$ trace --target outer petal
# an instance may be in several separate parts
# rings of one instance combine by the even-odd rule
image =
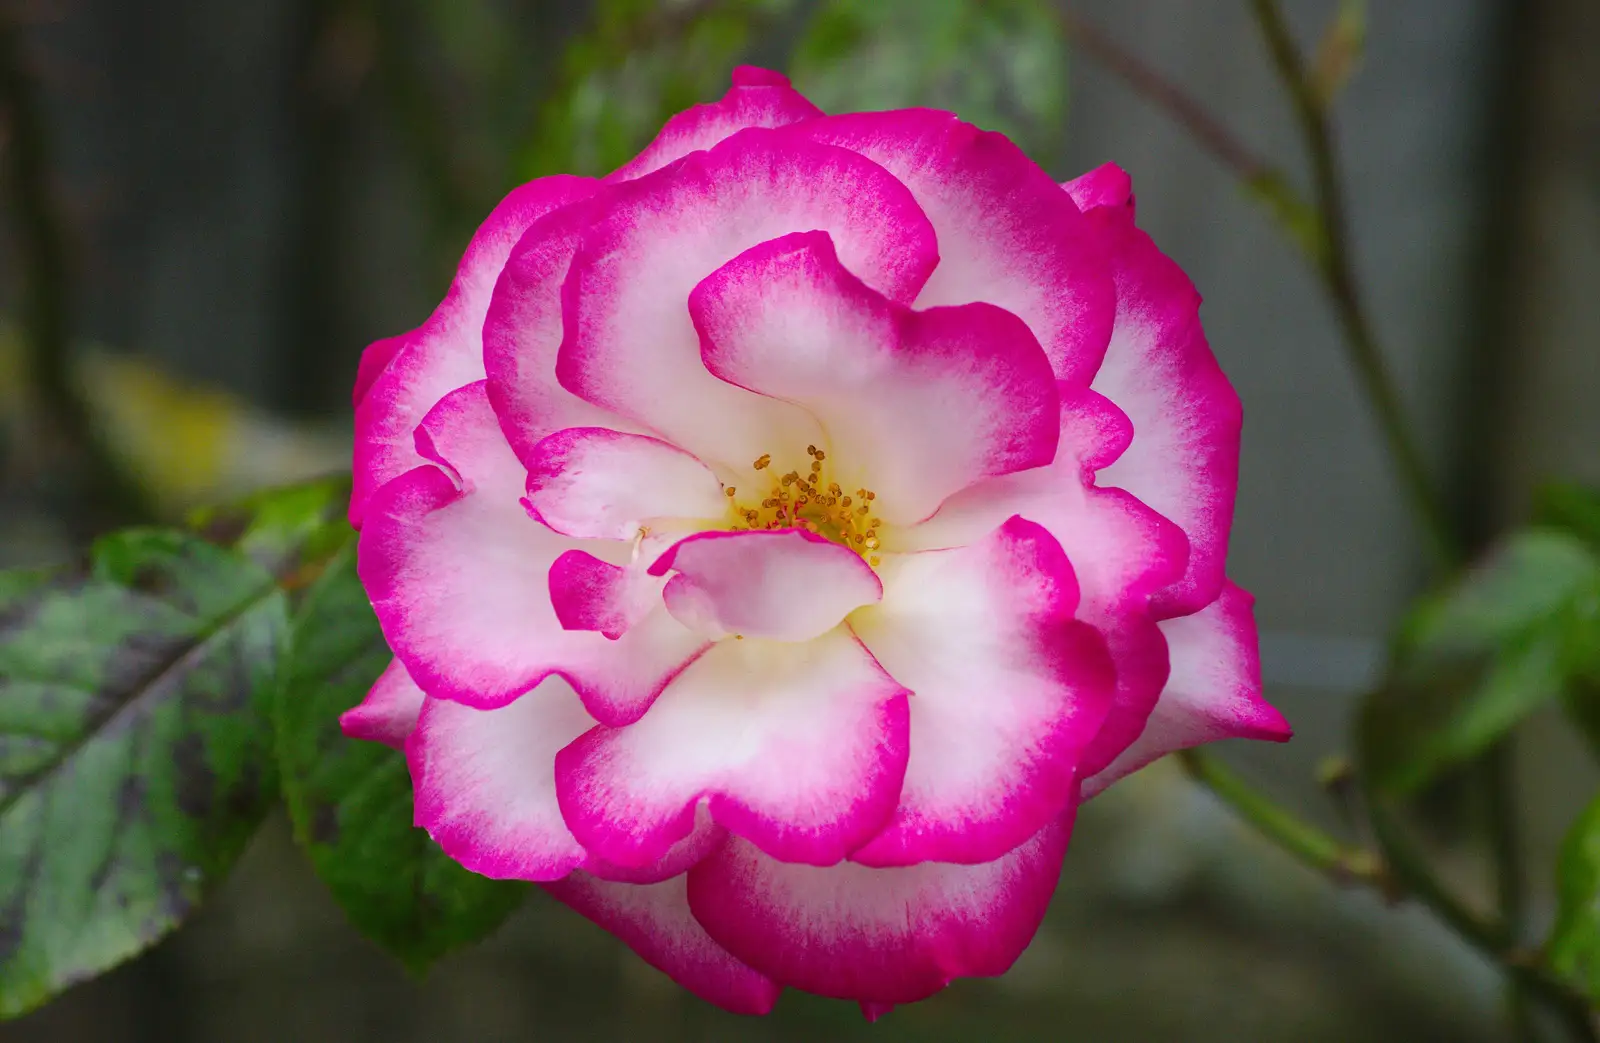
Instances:
[[[350,738],[380,742],[398,749],[403,747],[406,739],[415,728],[425,696],[412,680],[399,660],[395,658],[380,676],[362,702],[340,716],[340,723],[343,733]]]
[[[487,218],[468,247],[448,294],[427,321],[413,332],[373,347],[373,362],[363,362],[363,373],[371,373],[388,353],[392,357],[363,393],[358,378],[355,423],[354,475],[350,517],[353,524],[361,525],[367,501],[381,485],[421,463],[413,447],[413,431],[426,413],[449,391],[484,378],[482,325],[496,280],[517,239],[533,221],[592,193],[592,182],[581,178],[559,176],[540,179],[515,189]]]
[[[608,176],[607,181],[631,180],[652,172],[692,152],[711,148],[732,134],[748,127],[773,128],[820,116],[822,112],[792,88],[788,78],[779,73],[749,66],[734,68],[731,89],[716,103],[697,105],[672,117],[653,141],[634,159]]]
[[[1101,484],[1124,488],[1184,530],[1191,549],[1184,578],[1155,596],[1154,607],[1163,616],[1186,615],[1213,601],[1221,589],[1237,486],[1242,413],[1239,400],[1209,349],[1199,318],[1200,296],[1178,266],[1159,251],[1145,234],[1106,210],[1091,215],[1115,244],[1112,263],[1118,294],[1116,327],[1105,360],[1094,380],[1094,389],[1116,403],[1132,420],[1135,436],[1127,452],[1098,475]]]
[[[1142,735],[1109,766],[1085,782],[1084,798],[1095,795],[1116,780],[1170,752],[1230,737],[1286,742],[1293,734],[1285,718],[1262,697],[1258,639],[1253,614],[1253,597],[1228,581],[1217,601],[1196,614],[1165,621],[1160,625],[1171,651],[1171,676]]]
[[[1127,447],[1134,433],[1125,415],[1103,397],[1085,389],[1063,394],[1061,448],[1052,466],[983,482],[952,498],[930,521],[896,538],[890,549],[963,546],[1014,513],[1039,523],[1057,539],[1072,563],[1082,595],[1077,615],[1103,632],[1117,668],[1115,704],[1078,768],[1084,777],[1106,767],[1142,730],[1168,677],[1167,649],[1150,607],[1153,596],[1183,576],[1189,550],[1182,531],[1123,489],[1096,487],[1092,473],[1114,461]]]
[[[390,482],[374,497],[358,548],[358,570],[391,646],[418,684],[431,695],[486,709],[504,705],[556,672],[575,684],[596,719],[619,723],[636,718],[663,687],[706,644],[659,609],[632,626],[615,642],[596,632],[563,630],[551,602],[548,575],[555,558],[576,545],[526,516],[518,501],[521,468],[503,441],[489,436],[496,424],[481,382],[450,395],[429,416],[419,443],[450,469],[425,464]],[[628,558],[627,545],[589,540],[590,548]]]
[[[552,529],[574,537],[632,540],[646,521],[656,518],[702,519],[709,524],[723,521],[729,513],[728,501],[715,474],[691,455],[658,439],[600,428],[568,428],[544,438],[531,453],[527,483],[528,506]]]
[[[737,1014],[765,1014],[773,1008],[782,986],[734,958],[711,939],[690,913],[684,876],[649,885],[607,882],[578,871],[560,881],[544,885],[553,896],[628,944],[640,957],[701,998]]]
[[[911,524],[929,516],[947,496],[982,478],[1049,464],[1056,454],[1060,409],[1049,361],[1024,322],[997,307],[982,303],[916,312],[883,298],[844,268],[827,233],[808,230],[755,245],[701,282],[688,299],[706,368],[727,382],[804,406],[826,429],[836,474],[847,490],[866,485],[878,494],[877,512],[894,524]]]
[[[911,754],[899,808],[885,830],[851,857],[874,867],[908,865],[930,860],[966,864],[987,862],[1018,846],[1060,814],[1076,794],[1079,759],[1100,728],[1110,705],[1115,677],[1102,638],[1089,626],[1072,619],[1079,595],[1071,567],[1056,541],[1039,525],[1014,517],[988,538],[963,549],[894,557],[885,563],[885,596],[882,604],[853,615],[851,626],[892,675],[911,689]]]
[[[704,797],[714,820],[782,859],[822,864],[837,862],[880,828],[897,801],[907,757],[907,695],[849,635],[839,629],[815,641],[799,645],[750,640],[721,642],[678,677],[642,719],[624,729],[595,728],[560,753],[556,761],[558,793],[567,822],[588,849],[610,862],[633,866],[658,859],[692,828],[695,804]]]
[[[673,545],[649,570],[654,576],[677,570],[663,592],[666,608],[684,625],[718,639],[729,634],[791,642],[809,641],[835,628],[853,610],[880,600],[884,587],[873,569],[855,552],[804,529],[738,532],[712,531],[697,533]]]
[[[784,863],[763,855],[754,845],[735,838],[689,873],[689,903],[710,936],[743,961],[787,985],[831,997],[871,1001],[876,1007],[925,999],[954,978],[1003,974],[1032,940],[1056,885],[1071,828],[1072,804],[1065,813],[1026,843],[993,862],[970,866],[931,863],[887,870],[847,864],[824,868]]]
[[[472,872],[499,879],[555,880],[582,864],[586,854],[563,822],[555,796],[553,763],[556,751],[594,725],[570,686],[553,677],[510,704],[495,710],[480,710],[443,700],[429,699],[406,749],[416,794],[415,824],[428,832],[447,854]]]
[[[499,275],[483,326],[483,365],[489,381],[488,394],[512,450],[530,468],[534,449],[541,439],[565,427],[595,426],[628,429],[628,422],[571,394],[556,381],[556,358],[563,336],[560,292],[582,236],[599,204],[592,196],[546,215],[531,225],[516,246]]]
[[[677,842],[657,862],[641,867],[619,865],[590,854],[582,867],[585,872],[606,881],[636,884],[650,884],[659,883],[681,875],[720,848],[727,835],[726,829],[715,823],[706,805],[696,807],[693,831]]]
[[[1126,216],[1131,219],[1134,203],[1131,178],[1127,172],[1115,163],[1106,163],[1061,186],[1083,212],[1099,208],[1126,211]]]
[[[830,231],[845,264],[874,288],[897,301],[915,296],[938,259],[932,230],[906,188],[877,165],[853,153],[768,130],[750,129],[642,179],[616,186],[586,234],[563,290],[566,335],[556,372],[563,386],[586,400],[635,420],[711,464],[722,464],[742,476],[755,458],[819,440],[815,422],[793,406],[765,399],[715,379],[699,363],[699,343],[685,304],[690,291],[702,278],[753,245],[801,228]]]
[[[1065,192],[1003,135],[980,131],[949,114],[921,109],[833,116],[800,124],[785,132],[850,148],[879,163],[909,187],[936,229],[942,261],[916,300],[918,307],[985,301],[1023,318],[1045,349],[1059,379],[1086,385],[1107,349],[1115,298],[1105,274],[1102,243]]]

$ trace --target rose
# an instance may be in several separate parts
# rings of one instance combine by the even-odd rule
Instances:
[[[1240,405],[1204,341],[1193,286],[1135,225],[1128,177],[1111,165],[1059,187],[1007,140],[931,110],[823,116],[776,74],[741,68],[723,100],[676,115],[636,160],[602,180],[549,176],[514,190],[477,232],[445,300],[421,328],[368,348],[357,376],[354,523],[361,527],[358,567],[396,661],[342,724],[350,735],[404,745],[416,788],[416,822],[471,871],[538,881],[697,994],[735,1011],[767,1011],[783,985],[860,1001],[869,1015],[933,993],[958,976],[1001,974],[1028,943],[1053,892],[1078,802],[1168,751],[1228,736],[1287,739],[1287,725],[1261,698],[1251,601],[1222,572],[1236,486]]]

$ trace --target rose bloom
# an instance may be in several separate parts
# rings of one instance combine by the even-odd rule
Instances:
[[[464,867],[490,877],[535,880],[697,995],[736,1012],[767,1012],[784,986],[860,1002],[868,1016],[936,992],[957,977],[1003,974],[1030,941],[1053,895],[1078,804],[1163,753],[1227,737],[1287,739],[1285,720],[1262,699],[1251,598],[1223,575],[1237,481],[1241,405],[1206,344],[1190,280],[1136,228],[1128,175],[1109,164],[1061,187],[1006,138],[929,109],[825,116],[776,73],[741,67],[724,99],[677,114],[635,160],[600,180],[551,175],[513,190],[479,229],[443,302],[419,329],[370,346],[357,373],[352,522],[360,527],[359,572],[396,660],[342,724],[349,735],[404,747],[415,786],[415,821]]]

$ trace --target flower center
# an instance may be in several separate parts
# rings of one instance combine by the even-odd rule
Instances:
[[[757,507],[740,499],[736,486],[725,486],[724,491],[729,498],[735,521],[731,528],[735,531],[798,528],[817,533],[856,552],[874,566],[880,564],[878,530],[883,522],[873,512],[874,492],[863,487],[852,494],[845,493],[839,484],[827,480],[826,453],[812,444],[806,448],[811,461],[808,472],[791,471],[780,476],[774,475],[772,485]],[[757,471],[769,471],[772,459],[771,454],[764,454],[752,464]]]

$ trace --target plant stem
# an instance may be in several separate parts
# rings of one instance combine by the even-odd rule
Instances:
[[[1207,751],[1198,748],[1181,751],[1178,757],[1185,770],[1269,840],[1313,869],[1325,874],[1341,884],[1362,883],[1390,895],[1394,895],[1394,883],[1382,859],[1372,851],[1347,844],[1299,818],[1253,788],[1230,768]]]
[[[1282,178],[1278,170],[1253,152],[1226,126],[1183,89],[1116,42],[1096,26],[1079,16],[1062,2],[1055,6],[1057,19],[1073,44],[1093,57],[1132,89],[1174,120],[1242,182],[1251,183],[1266,177]]]
[[[88,499],[93,507],[95,528],[147,520],[154,514],[142,489],[124,472],[104,442],[73,373],[70,339],[71,286],[64,225],[49,192],[49,135],[38,96],[24,66],[22,32],[13,18],[0,13],[0,111],[6,120],[5,169],[11,206],[14,211],[24,285],[22,305],[24,350],[29,381],[48,412],[48,418],[84,466]]]
[[[1289,32],[1277,0],[1250,0],[1257,24],[1264,37],[1280,80],[1289,91],[1312,167],[1315,207],[1321,223],[1321,250],[1312,258],[1319,268],[1333,302],[1357,376],[1372,407],[1437,566],[1446,570],[1459,564],[1460,547],[1442,497],[1430,477],[1421,449],[1406,419],[1405,413],[1356,284],[1350,253],[1345,207],[1327,112],[1306,71],[1302,56]]]

